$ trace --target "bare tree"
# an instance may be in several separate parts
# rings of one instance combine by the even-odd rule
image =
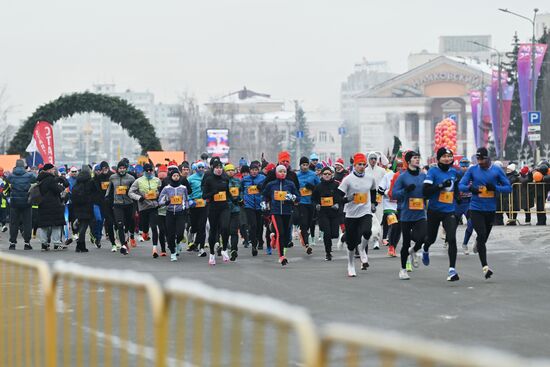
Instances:
[[[10,105],[8,101],[7,89],[6,85],[0,86],[0,154],[6,154],[9,144],[11,139],[15,133],[15,126],[8,123],[8,116],[13,110],[13,105]]]

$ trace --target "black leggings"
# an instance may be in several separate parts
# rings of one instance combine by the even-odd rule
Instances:
[[[389,225],[387,223],[387,215],[385,214],[386,219],[384,220],[384,224],[387,225],[388,229],[387,237],[388,241],[388,245],[394,246],[396,248],[401,236],[401,227],[399,222]],[[399,220],[399,216],[398,213],[394,213],[394,214]]]
[[[180,243],[183,239],[183,236],[185,228],[185,224],[187,219],[187,215],[186,211],[174,212],[167,211],[166,218],[166,231],[168,246],[171,253],[174,254],[176,251],[176,243]]]
[[[320,229],[323,233],[323,238],[325,249],[326,254],[330,254],[332,251],[332,239],[338,238],[339,230],[339,222],[338,211],[333,209],[321,209],[318,215],[318,220]]]
[[[436,241],[440,223],[441,223],[445,231],[445,240],[448,244],[449,267],[453,268],[456,266],[457,250],[456,238],[457,220],[454,212],[450,213],[445,213],[427,210],[427,234],[423,250],[428,251],[430,246]]]
[[[159,240],[161,247],[161,252],[166,252],[166,238],[167,234],[166,229],[166,215],[158,215],[158,220],[157,225],[158,223]]]
[[[190,211],[191,233],[196,235],[194,241],[195,245],[196,245],[200,248],[204,248],[205,241],[206,237],[206,225],[208,210],[207,206],[200,208],[191,208]]]
[[[231,251],[237,251],[238,247],[237,248],[239,236],[240,218],[240,212],[233,212],[230,214],[230,218],[229,231],[230,237]]]
[[[263,231],[264,222],[262,213],[260,210],[256,210],[251,208],[243,208],[246,215],[248,224],[248,228],[249,238],[251,243],[254,248],[257,248],[258,242],[263,243],[262,237]]]
[[[479,255],[480,261],[482,266],[487,266],[487,258],[486,243],[490,234],[495,218],[495,212],[479,211],[470,210],[470,214],[473,226],[475,231],[477,235],[476,241],[477,245],[477,250]]]
[[[140,225],[142,232],[147,233],[150,227],[152,234],[152,242],[153,246],[157,246],[159,238],[158,230],[157,226],[158,226],[158,208],[145,209],[147,210],[140,211]]]
[[[114,206],[113,211],[119,239],[121,245],[126,244],[125,232],[128,231],[131,233],[132,238],[135,224],[134,223],[134,209],[132,204],[128,205],[124,205]]]
[[[216,242],[219,242],[219,236],[221,236],[222,247],[224,251],[227,250],[227,245],[229,237],[230,210],[228,206],[222,209],[214,209],[211,207],[208,212],[208,218],[210,225],[208,244],[209,243],[210,254],[215,254],[215,246]]]
[[[364,239],[369,240],[372,233],[372,215],[367,214],[362,217],[356,218],[345,218],[346,234],[346,241],[347,247],[349,251],[354,251],[361,241],[361,237],[366,238]],[[365,250],[368,254],[368,246],[366,246]]]
[[[302,236],[303,243],[307,246],[309,242],[308,235],[309,230],[312,236],[314,235],[314,231],[315,230],[311,231],[315,207],[309,204],[300,204],[298,207],[299,219],[301,236]],[[313,226],[314,229],[314,223]]]
[[[272,215],[272,225],[275,232],[276,246],[278,250],[280,257],[284,256],[284,248],[286,247],[288,235],[288,232],[290,228],[291,220],[291,215]]]
[[[412,239],[415,242],[414,249],[415,252],[420,250],[425,239],[426,233],[426,219],[422,219],[414,222],[401,222],[401,231],[403,235],[403,242],[401,250],[401,268],[405,270],[407,261],[409,254],[409,248]]]
[[[111,243],[111,245],[115,245],[115,233],[114,229],[115,229],[113,209],[108,203],[109,202],[103,201],[100,207],[102,216],[104,219],[104,223],[103,223],[106,235]]]

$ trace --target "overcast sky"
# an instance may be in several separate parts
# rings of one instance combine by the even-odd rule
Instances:
[[[39,105],[56,98],[62,93],[84,90],[99,82],[116,82],[118,89],[151,90],[160,102],[175,102],[179,94],[186,92],[193,94],[203,103],[210,98],[240,89],[244,85],[253,90],[270,94],[277,98],[302,100],[307,108],[338,109],[340,84],[353,69],[353,65],[364,57],[368,60],[388,60],[392,72],[406,71],[408,53],[422,50],[437,51],[439,35],[459,35],[492,34],[494,47],[507,51],[513,34],[517,29],[521,39],[527,40],[531,32],[529,24],[525,21],[497,11],[498,6],[528,15],[538,6],[543,13],[550,11],[549,1],[515,0],[490,1],[480,0],[445,1],[297,0],[154,0],[52,0],[48,1],[0,0],[0,85],[7,85],[10,103],[15,106],[17,118],[25,118]]]

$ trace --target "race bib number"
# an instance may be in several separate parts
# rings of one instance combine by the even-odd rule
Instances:
[[[286,191],[275,191],[274,194],[274,200],[279,201],[285,201],[287,193]]]
[[[259,190],[257,186],[256,185],[252,185],[248,187],[248,194],[250,195],[254,195],[259,194]]]
[[[377,193],[376,198],[376,200],[378,204],[382,203],[383,196],[381,194]]]
[[[116,189],[116,194],[119,195],[125,195],[127,192],[127,188],[128,190],[127,186],[118,186]]]
[[[310,196],[312,195],[312,191],[304,187],[300,189],[300,192],[301,196]]]
[[[439,197],[438,201],[442,203],[448,204],[452,204],[454,199],[454,192],[441,191],[439,195]]]
[[[170,199],[170,204],[175,205],[181,205],[182,203],[183,197],[181,196],[172,196]]]
[[[409,209],[412,210],[423,210],[424,208],[424,200],[421,198],[409,198]]]
[[[321,199],[321,203],[320,203],[322,207],[331,207],[335,204],[334,203],[333,197],[322,197]]]
[[[353,202],[356,204],[363,204],[367,203],[367,194],[365,193],[357,193],[354,195]]]
[[[490,191],[484,186],[480,186],[479,189],[479,194],[478,196],[482,198],[493,198],[495,197],[495,193],[494,191]]]
[[[153,200],[157,198],[157,194],[156,190],[150,190],[144,195],[145,199],[149,200]]]
[[[204,199],[197,199],[195,200],[196,206],[194,207],[198,208],[201,208],[206,206],[206,203]]]
[[[109,185],[109,181],[103,181],[105,182],[101,182],[101,189],[105,191],[106,190],[108,189]]]
[[[216,194],[215,194],[213,198],[215,202],[220,202],[225,201],[227,200],[226,193],[225,191],[221,191]]]
[[[239,188],[237,187],[231,187],[229,190],[231,195],[234,196],[238,196],[239,194]]]
[[[387,216],[387,223],[388,225],[392,225],[398,223],[398,219],[396,215],[395,214],[391,214]]]

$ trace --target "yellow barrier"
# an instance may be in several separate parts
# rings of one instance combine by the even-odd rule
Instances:
[[[66,262],[56,262],[54,266],[54,295],[58,296],[59,310],[63,315],[61,328],[63,337],[60,343],[67,343],[62,359],[58,366],[83,366],[85,360],[89,366],[152,366],[163,367],[165,362],[165,307],[164,296],[158,284],[151,275],[129,271],[116,271],[88,268]],[[152,333],[146,333],[146,324],[151,324]],[[100,350],[99,345],[105,345]]]
[[[54,367],[56,356],[56,333],[54,299],[52,289],[52,279],[48,265],[42,261],[6,254],[1,254],[0,261],[0,366],[39,366]]]
[[[174,327],[169,330],[171,337],[177,347],[173,356],[178,366],[182,363],[190,363],[195,366],[218,366],[222,365],[235,366],[262,366],[273,363],[277,366],[301,365],[308,367],[318,367],[319,344],[317,335],[311,319],[307,312],[301,308],[289,305],[274,299],[215,289],[198,282],[175,279],[168,282],[166,287],[167,303],[174,312]],[[296,345],[288,340],[295,335],[298,346],[296,354],[299,361],[293,361],[293,353],[289,348]],[[243,343],[248,350],[248,355],[242,356]],[[192,343],[192,350],[187,347]],[[203,355],[209,351],[207,358]]]
[[[415,366],[428,367],[495,367],[549,367],[549,364],[541,361],[525,360],[512,355],[487,349],[459,347],[449,344],[431,341],[416,337],[406,337],[400,334],[362,328],[341,324],[329,324],[322,331],[320,367],[337,366],[357,367],[362,366],[372,366],[393,367],[399,365],[410,365],[414,360]],[[333,352],[338,346],[345,350],[337,359]]]
[[[512,192],[507,194],[499,194],[498,197],[497,214],[506,214],[508,218],[508,222],[517,221],[517,215],[523,212],[525,215],[538,214],[549,214],[545,207],[548,184],[543,182],[531,182],[524,184],[519,182],[512,184]]]

